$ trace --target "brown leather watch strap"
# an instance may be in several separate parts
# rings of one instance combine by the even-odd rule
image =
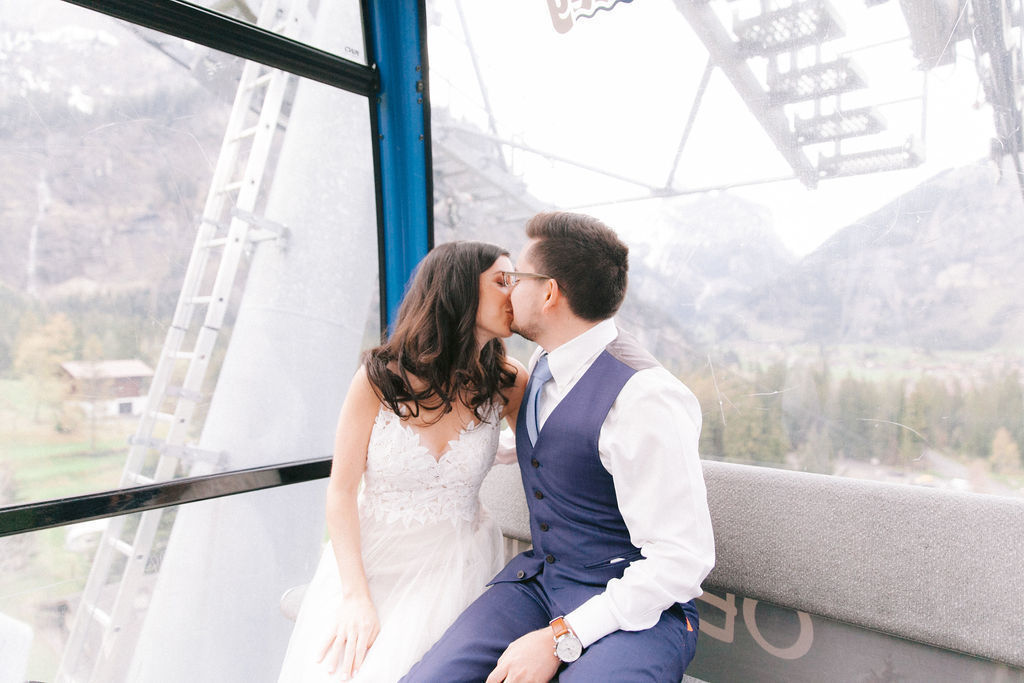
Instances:
[[[557,639],[571,630],[563,617],[558,617],[550,622],[550,626],[552,627],[554,638]]]

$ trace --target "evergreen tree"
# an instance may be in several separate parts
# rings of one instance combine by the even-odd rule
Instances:
[[[799,470],[824,474],[834,474],[834,451],[829,434],[829,430],[822,424],[811,429],[804,443],[799,446],[794,453],[795,465]]]
[[[704,457],[720,459],[724,458],[724,450],[723,437],[725,427],[723,411],[720,401],[725,401],[716,386],[716,382],[709,372],[703,372],[692,376],[684,380],[688,387],[694,392],[702,409],[702,424],[699,445],[699,453]]]
[[[781,397],[784,391],[786,371],[782,363],[758,370],[754,383],[736,404],[737,410],[726,425],[723,437],[724,452],[729,460],[750,461],[762,464],[781,464],[789,450],[789,443],[785,432]]]
[[[993,436],[999,428],[1006,428],[1012,440],[1018,443],[1024,442],[1024,402],[1019,373],[1016,369],[1010,370],[994,371],[982,382],[976,385],[966,396],[964,410],[964,427],[963,450],[971,457],[988,458],[991,454]]]
[[[844,457],[867,461],[879,455],[876,445],[878,426],[877,417],[879,401],[878,392],[872,384],[847,375],[839,384],[829,425],[829,436],[838,453]]]
[[[1006,474],[1020,472],[1022,463],[1020,450],[1017,443],[1006,428],[1000,427],[996,432],[991,445],[991,454],[989,461],[995,471]]]

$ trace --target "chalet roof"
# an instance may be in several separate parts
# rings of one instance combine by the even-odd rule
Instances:
[[[138,377],[151,377],[155,373],[146,363],[138,359],[125,359],[123,360],[82,361],[69,361],[61,363],[61,367],[75,379],[93,379],[97,378],[110,379]]]

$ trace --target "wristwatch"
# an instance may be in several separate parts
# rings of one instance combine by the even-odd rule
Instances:
[[[582,645],[579,639],[569,626],[563,617],[559,616],[550,622],[554,638],[554,653],[562,662],[569,663],[576,661],[582,654]]]

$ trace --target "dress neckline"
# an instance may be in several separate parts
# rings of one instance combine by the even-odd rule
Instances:
[[[447,441],[445,447],[440,453],[436,453],[423,443],[420,430],[403,420],[396,414],[382,405],[378,414],[387,415],[389,420],[397,423],[399,428],[413,435],[416,439],[417,448],[437,464],[441,463],[459,444],[466,433],[475,429],[479,426],[478,422],[474,419],[460,429],[456,435]]]

